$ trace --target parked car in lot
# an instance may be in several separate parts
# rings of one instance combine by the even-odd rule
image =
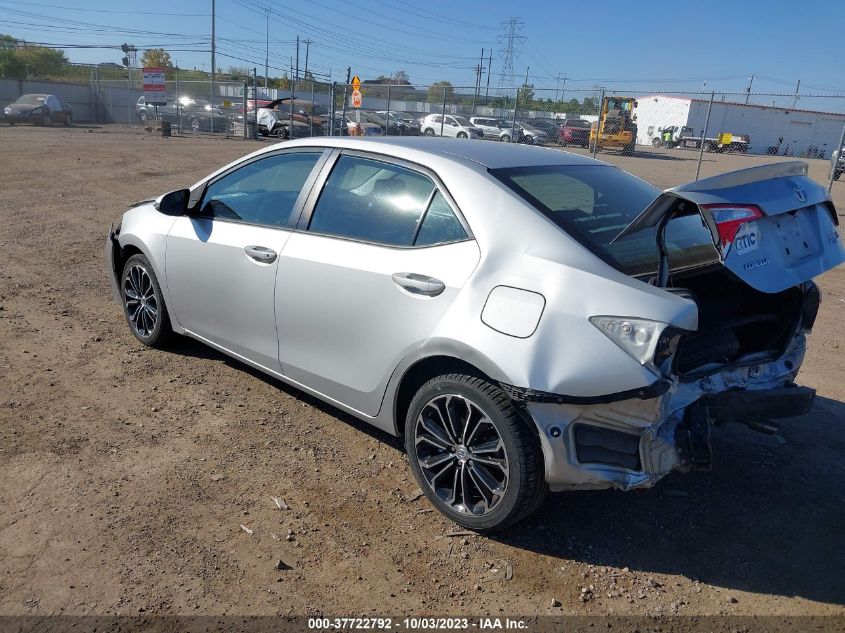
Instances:
[[[11,125],[22,123],[29,123],[37,125],[48,126],[54,123],[62,123],[67,126],[73,122],[73,114],[71,106],[54,95],[46,94],[27,94],[21,96],[13,103],[3,109],[4,119]]]
[[[321,106],[312,102],[295,99],[293,112],[291,112],[291,98],[273,100],[264,107],[259,108],[257,116],[258,132],[264,136],[272,135],[281,138],[298,138],[304,136],[318,135],[323,135],[328,118]],[[291,120],[293,121],[293,136],[289,131]]]
[[[512,142],[528,144],[536,144],[540,145],[548,142],[549,138],[546,133],[532,126],[526,122],[518,121],[501,130],[499,137],[502,142]]]
[[[357,127],[361,132],[360,136],[384,136],[384,127],[369,120],[367,116],[361,113],[360,121],[357,120],[356,115],[349,110],[344,121],[341,113],[336,116],[334,125],[335,135],[344,136],[356,135],[352,131]]]
[[[475,117],[470,117],[469,120],[472,125],[482,131],[484,138],[489,138],[498,139],[503,129],[510,126],[505,120],[488,117],[483,117],[477,116]]]
[[[561,120],[554,120],[546,118],[535,118],[527,121],[528,124],[537,129],[545,133],[550,140],[558,139],[560,134],[560,126]]]
[[[389,116],[389,131],[386,121],[388,115],[388,111],[377,111],[373,113],[381,122],[382,127],[391,135],[410,135],[415,136],[421,134],[420,127],[414,117],[407,113],[390,111]]]
[[[484,137],[483,132],[464,117],[460,116],[436,114],[430,114],[425,117],[421,125],[421,132],[427,136],[440,136],[467,139],[479,139]]]
[[[588,120],[573,118],[566,118],[561,125],[559,129],[559,142],[561,146],[576,145],[586,148],[589,146],[590,130],[592,125]]]
[[[241,117],[239,108],[224,109],[221,103],[212,105],[209,101],[185,95],[177,98],[166,100],[165,105],[154,105],[147,103],[145,97],[140,97],[136,103],[136,113],[140,122],[144,123],[155,120],[168,121],[172,124],[181,126],[194,132],[211,132],[225,132],[232,129],[232,121]]]
[[[527,146],[402,137],[368,140],[323,137],[268,146],[213,172],[192,186],[133,204],[109,230],[106,251],[112,288],[132,333],[144,345],[165,346],[175,332],[189,336],[403,439],[411,468],[428,500],[449,519],[482,532],[503,527],[537,510],[547,490],[647,488],[672,471],[711,467],[711,427],[729,421],[770,428],[772,419],[805,413],[815,392],[794,384],[821,298],[812,278],[845,261],[835,210],[826,190],[807,177],[806,163],[790,162],[754,167],[662,191],[612,166],[574,154]]]

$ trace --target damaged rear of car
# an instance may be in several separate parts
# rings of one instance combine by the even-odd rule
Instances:
[[[548,167],[496,170],[490,172],[604,262],[641,282],[641,297],[620,291],[617,313],[595,313],[588,317],[590,323],[640,366],[620,361],[606,370],[613,378],[629,373],[633,387],[601,395],[581,396],[504,384],[503,388],[537,425],[545,460],[546,480],[552,490],[617,487],[624,490],[651,485],[673,470],[709,469],[712,461],[710,435],[712,427],[733,420],[770,433],[776,429],[773,420],[807,413],[815,391],[794,384],[821,299],[813,278],[845,261],[836,212],[825,189],[808,178],[804,162],[790,162],[737,171],[664,191],[634,219],[623,208],[637,208],[636,196],[647,197],[650,186],[625,186],[626,204],[614,200],[613,187],[594,187],[595,167]],[[583,293],[596,293],[596,306],[608,305],[603,288],[584,287]],[[555,317],[544,313],[544,322]]]

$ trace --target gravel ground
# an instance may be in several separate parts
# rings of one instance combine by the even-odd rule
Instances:
[[[735,424],[716,430],[714,472],[669,476],[651,491],[554,493],[535,517],[492,539],[461,533],[421,497],[398,441],[190,340],[182,340],[170,351],[145,350],[129,333],[119,306],[111,301],[103,254],[107,226],[134,200],[185,185],[256,147],[255,142],[204,138],[163,138],[117,126],[66,129],[0,128],[0,460],[0,614],[524,614],[734,614],[845,615],[845,475],[843,434],[845,381],[840,324],[845,300],[845,268],[821,278],[824,300],[800,381],[820,392],[811,415],[785,421],[779,434],[767,437]],[[695,153],[676,150],[635,157],[601,156],[663,187],[694,178]],[[702,173],[708,175],[773,159],[708,154]],[[811,160],[811,176],[824,181],[828,162]],[[833,185],[839,208],[845,210],[845,183]],[[285,500],[281,511],[272,497]]]

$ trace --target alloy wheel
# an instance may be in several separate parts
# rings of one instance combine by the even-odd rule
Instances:
[[[133,265],[126,272],[123,282],[124,299],[128,317],[131,325],[138,335],[147,339],[154,331],[159,317],[159,307],[153,283],[147,271],[141,265]]]
[[[414,439],[417,461],[427,484],[442,502],[458,513],[479,516],[487,515],[497,507],[506,493],[509,479],[508,455],[501,437],[493,422],[478,405],[466,397],[454,394],[437,395],[424,405],[416,421]]]

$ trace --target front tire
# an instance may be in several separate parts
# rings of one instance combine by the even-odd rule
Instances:
[[[544,479],[544,466],[539,441],[499,387],[479,378],[458,373],[435,377],[420,388],[411,402],[405,423],[405,444],[414,476],[429,500],[440,512],[461,526],[481,532],[490,532],[504,528],[527,517],[542,504],[548,489]]]
[[[128,259],[123,268],[120,288],[125,317],[133,334],[146,346],[157,347],[164,346],[173,335],[167,310],[156,275],[148,259],[143,254],[135,254]]]
[[[510,135],[506,134],[500,137],[502,142],[509,143],[511,142],[511,138]]]
[[[467,133],[463,132],[459,132],[457,135],[457,138],[463,139],[467,139],[468,137]]]

